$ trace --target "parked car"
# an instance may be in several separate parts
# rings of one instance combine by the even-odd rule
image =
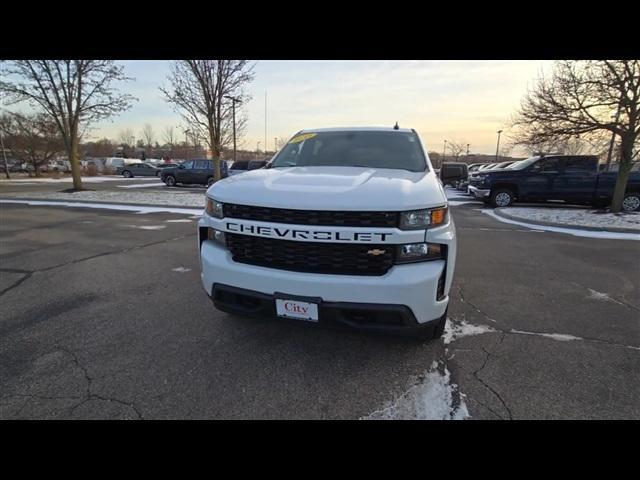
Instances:
[[[137,176],[157,176],[157,173],[163,171],[151,165],[144,163],[132,163],[134,164],[129,164],[122,167],[117,167],[116,174],[121,175],[126,178],[131,178]]]
[[[172,167],[161,170],[160,176],[163,182],[168,186],[174,186],[178,184],[198,184],[210,186],[214,180],[214,165],[213,160],[207,159],[196,159],[186,161],[176,167]],[[225,160],[221,160],[221,177],[225,179],[228,175],[228,165]]]
[[[443,187],[434,174],[428,157],[415,130],[387,128],[334,128],[298,132],[276,155],[266,168],[217,182],[208,189],[205,212],[198,224],[201,283],[217,309],[239,315],[285,317],[322,325],[336,322],[356,328],[389,333],[414,334],[422,338],[438,338],[443,334],[447,318],[447,306],[456,260],[456,236]]]
[[[71,172],[71,167],[70,162],[69,162],[65,160],[56,160],[48,162],[47,169],[48,171],[61,172]]]
[[[229,176],[233,176],[248,171],[249,161],[247,160],[238,160],[233,162],[229,168],[228,172]]]
[[[468,165],[468,173],[470,176],[473,172],[474,173],[487,164],[483,163],[476,163]]]
[[[468,178],[468,169],[467,164],[459,162],[445,162],[441,164],[441,169],[439,175],[443,185],[445,186],[450,185],[455,188],[459,182]]]
[[[12,159],[8,159],[7,162],[7,166],[9,170],[9,172],[20,172],[24,171],[23,165],[20,161]],[[0,170],[4,170],[4,162],[2,162],[2,166],[1,166]]]
[[[237,174],[252,170],[263,168],[268,164],[268,160],[240,160],[232,163],[232,164],[229,168],[229,176],[237,175]]]
[[[515,201],[535,202],[553,200],[561,200],[568,203],[598,206],[605,206],[611,203],[617,172],[599,172],[598,156],[572,155],[552,155],[554,156],[532,157],[522,161],[515,165],[495,171],[480,172],[470,180],[469,191],[477,198],[481,199],[495,207],[507,207]],[[640,211],[640,172],[632,172],[629,177],[623,207],[625,211]]]

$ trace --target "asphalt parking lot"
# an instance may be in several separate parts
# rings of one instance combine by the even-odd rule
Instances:
[[[640,419],[640,242],[583,238],[507,225],[478,212],[479,203],[452,206],[459,239],[457,269],[449,307],[450,327],[444,339],[426,343],[341,330],[329,330],[291,323],[234,317],[214,310],[199,281],[195,217],[165,213],[136,214],[116,211],[0,204],[0,419],[292,419],[428,418],[435,408],[448,407],[451,418],[492,419]]]

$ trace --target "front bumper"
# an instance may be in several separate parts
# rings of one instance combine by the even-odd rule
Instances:
[[[214,286],[218,285],[251,291],[262,298],[272,298],[277,293],[286,295],[319,298],[322,305],[334,311],[333,304],[366,304],[366,310],[386,311],[390,306],[406,308],[411,321],[404,322],[398,327],[407,328],[438,320],[445,314],[455,266],[456,252],[455,228],[452,221],[445,226],[427,231],[425,241],[446,244],[448,252],[447,260],[438,260],[393,266],[384,276],[317,274],[276,269],[234,262],[229,251],[215,242],[200,238],[201,279],[204,289],[215,301]],[[209,225],[205,215],[199,222],[199,226],[204,229]],[[221,310],[230,311],[229,307],[217,302]],[[272,300],[265,300],[273,310],[276,303]]]
[[[311,323],[324,326],[345,326],[356,329],[391,334],[432,335],[442,318],[437,318],[427,322],[418,323],[412,311],[404,305],[386,305],[357,302],[328,302],[316,297],[289,296],[282,294],[269,295],[259,292],[216,283],[213,287],[210,297],[216,309],[232,314],[273,319],[280,319],[293,322],[301,322],[298,320],[278,317],[275,306],[275,299],[285,297],[317,303],[319,320]]]
[[[489,197],[490,193],[490,189],[481,189],[477,187],[470,185],[469,184],[468,191],[471,194],[476,198],[485,198]]]

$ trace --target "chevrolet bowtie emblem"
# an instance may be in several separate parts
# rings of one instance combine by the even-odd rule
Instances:
[[[374,249],[367,251],[367,254],[376,256],[384,254],[387,251],[385,250],[377,249]]]

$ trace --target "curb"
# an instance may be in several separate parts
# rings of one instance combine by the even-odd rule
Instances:
[[[493,210],[496,215],[511,220],[529,223],[533,225],[556,227],[595,232],[602,232],[623,233],[636,234],[640,235],[640,230],[617,227],[603,228],[572,225],[554,222],[544,222],[516,216],[506,213],[503,209],[509,207],[504,207],[502,208],[497,208]]]
[[[200,209],[204,210],[205,204],[201,207],[197,206],[173,205],[163,204],[144,204],[127,202],[129,203],[110,201],[100,201],[78,200],[71,199],[67,200],[58,199],[42,198],[12,197],[0,197],[0,201],[4,200],[29,201],[36,201],[53,202],[68,203],[87,204],[85,203],[111,205],[118,205],[138,207],[149,207],[166,208],[189,209],[197,210]]]

